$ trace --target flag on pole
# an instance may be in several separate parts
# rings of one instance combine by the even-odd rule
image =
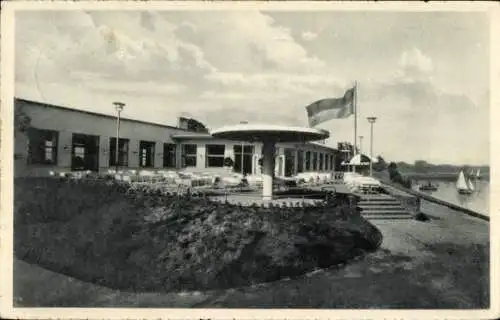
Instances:
[[[323,122],[334,119],[346,118],[355,113],[354,106],[355,86],[345,92],[344,96],[340,98],[332,98],[319,100],[311,104],[306,107],[309,123],[311,127]]]

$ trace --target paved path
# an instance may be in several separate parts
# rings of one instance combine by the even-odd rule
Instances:
[[[110,306],[133,307],[209,307],[264,308],[268,307],[337,308],[449,308],[487,308],[489,303],[489,270],[488,266],[489,228],[488,222],[468,216],[444,207],[423,201],[423,210],[434,218],[431,222],[420,222],[412,220],[389,220],[371,221],[383,232],[384,240],[380,250],[348,265],[320,271],[295,279],[236,289],[207,292],[160,294],[148,293],[129,293],[105,288],[66,277],[20,261],[15,261],[14,269],[15,295],[18,306],[88,306],[103,307]]]

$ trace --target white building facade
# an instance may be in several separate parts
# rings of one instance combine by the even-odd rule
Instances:
[[[117,166],[124,169],[169,169],[216,170],[223,167],[225,158],[232,158],[234,165],[234,171],[249,174],[260,174],[261,144],[217,139],[208,134],[194,132],[178,127],[121,118],[120,125],[118,160],[116,157],[116,137],[117,117],[20,99],[15,99],[15,110],[26,115],[31,119],[30,129],[25,132],[15,132],[14,164],[16,176],[47,176],[51,170],[63,171],[87,170],[104,172]],[[277,176],[292,176],[300,172],[313,171],[333,171],[337,153],[335,149],[316,143],[291,144],[284,143],[276,145],[276,166],[275,171]]]

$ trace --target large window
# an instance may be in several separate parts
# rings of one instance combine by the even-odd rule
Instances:
[[[310,171],[311,169],[311,153],[312,152],[308,151],[306,153],[306,159],[305,168],[306,166],[305,170],[307,171]]]
[[[295,163],[296,159],[295,154],[295,149],[290,148],[286,148],[284,149],[285,159],[285,176],[290,177],[288,176],[293,176],[295,171]]]
[[[330,155],[330,170],[334,170],[335,169],[334,166],[335,166],[334,159],[334,155]]]
[[[118,163],[116,163],[116,137],[112,137],[114,138],[110,138],[110,144],[109,151],[110,149],[109,160],[109,165],[112,166],[117,166],[115,165],[124,166],[128,166],[128,159],[129,143],[129,139],[120,138],[119,140],[118,159]]]
[[[57,164],[57,155],[58,135],[58,131],[42,130],[32,128],[29,132],[29,153],[28,162],[31,164]]]
[[[171,143],[164,143],[163,148],[163,167],[166,168],[175,168],[176,166],[176,145]]]
[[[208,144],[210,145],[206,145],[206,167],[223,167],[224,163],[225,145],[212,145]]]
[[[140,167],[154,167],[155,142],[147,141],[140,141],[139,160]]]
[[[323,168],[324,162],[324,155],[323,153],[319,153],[319,166],[318,170],[322,171],[323,169],[324,171],[324,166]]]
[[[252,173],[253,165],[252,161],[254,150],[254,145],[234,145],[233,150],[235,159],[234,160],[234,171],[240,173],[244,174],[248,174]]]
[[[302,150],[298,150],[297,153],[297,162],[298,160],[297,167],[297,173],[300,173],[304,171],[304,151]]]
[[[195,144],[186,144],[182,145],[182,166],[185,167],[196,167],[197,163],[197,145]]]
[[[318,170],[318,154],[317,152],[313,152],[312,163],[312,170]]]

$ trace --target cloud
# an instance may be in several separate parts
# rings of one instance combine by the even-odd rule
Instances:
[[[196,80],[204,74],[216,70],[204,58],[202,50],[193,44],[181,41],[175,35],[176,27],[159,15],[145,12],[87,12],[72,12],[72,18],[81,22],[73,25],[65,20],[55,20],[51,13],[23,13],[18,26],[19,32],[23,35],[20,40],[21,44],[17,50],[19,60],[24,61],[37,59],[33,52],[41,52],[49,60],[57,62],[50,66],[50,74],[39,75],[46,81],[53,75],[72,73],[83,71],[119,80],[125,78],[133,81],[148,80],[163,80],[171,78],[190,80]],[[26,80],[29,68],[19,65],[17,75],[20,80]]]
[[[306,31],[302,33],[302,39],[306,41],[310,41],[315,40],[318,36],[318,34],[310,31]]]
[[[399,66],[400,70],[399,74],[403,81],[414,81],[427,80],[431,76],[434,69],[432,60],[427,56],[421,52],[418,48],[414,48],[402,52],[399,61]]]
[[[182,18],[182,22],[198,26],[195,32],[182,32],[182,39],[188,40],[197,45],[203,46],[206,57],[212,64],[223,71],[231,70],[233,72],[256,72],[271,71],[291,72],[295,71],[308,72],[318,71],[325,67],[325,62],[311,54],[293,38],[291,29],[276,24],[275,20],[266,14],[255,10],[246,10],[244,11],[232,11],[230,15],[226,12],[214,12],[207,14],[194,13]],[[222,55],[221,52],[232,53]]]
[[[277,14],[271,17],[270,13],[247,10],[243,11],[138,12],[122,11],[20,12],[16,19],[16,95],[37,100],[96,111],[109,110],[111,101],[125,95],[127,117],[174,124],[176,114],[187,111],[210,127],[241,121],[308,125],[304,107],[317,99],[341,96],[356,78],[360,83],[358,97],[360,116],[358,124],[359,134],[369,137],[365,116],[372,115],[380,117],[375,129],[378,138],[374,147],[391,158],[405,160],[430,154],[456,153],[460,146],[474,151],[477,157],[485,157],[481,153],[488,134],[484,129],[487,122],[487,95],[481,96],[477,89],[485,86],[475,80],[476,88],[469,85],[473,80],[467,79],[444,86],[455,73],[457,63],[450,61],[454,56],[443,48],[436,49],[414,37],[412,42],[396,41],[397,45],[380,45],[394,35],[389,27],[371,34],[369,40],[353,37],[351,18],[344,14],[340,22],[324,14],[318,23],[299,21],[300,15]],[[352,140],[353,118],[328,121],[321,126],[331,131],[331,141]],[[363,16],[359,34],[365,34],[367,16]],[[464,137],[460,134],[465,126],[471,134]],[[473,55],[466,61],[481,61]],[[442,88],[459,88],[454,93]]]

